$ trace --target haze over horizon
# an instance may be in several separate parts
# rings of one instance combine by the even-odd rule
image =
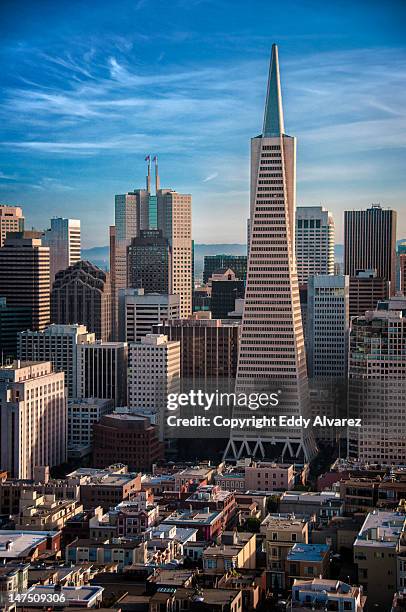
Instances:
[[[404,32],[406,9],[404,2],[392,0],[383,12],[378,1],[344,2],[327,10],[320,0],[303,3],[291,0],[282,5],[203,0],[177,0],[172,3],[125,0],[116,11],[104,0],[91,12],[86,2],[74,2],[74,9],[44,0],[40,13],[31,2],[3,2],[0,11],[2,26],[2,85],[0,156],[0,202],[22,205],[27,218],[27,227],[47,228],[52,215],[81,219],[84,248],[108,244],[108,226],[114,222],[114,195],[144,186],[145,154],[159,154],[161,185],[193,195],[194,240],[199,243],[245,242],[249,200],[249,139],[260,132],[271,43],[279,44],[286,132],[298,137],[298,205],[324,205],[334,213],[338,243],[342,242],[343,209],[364,208],[376,203],[398,210],[398,237],[406,236],[405,198],[406,124],[406,48]]]

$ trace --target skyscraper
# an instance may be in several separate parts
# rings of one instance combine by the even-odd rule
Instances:
[[[111,339],[111,290],[109,274],[105,272],[90,262],[82,260],[64,270],[57,273],[53,286],[51,296],[51,322],[61,325],[77,324],[86,326],[89,332],[95,332],[96,338],[107,341]]]
[[[41,332],[23,331],[18,334],[18,359],[25,361],[50,361],[53,365],[54,371],[63,371],[65,374],[65,383],[69,398],[76,398],[78,394],[77,389],[77,345],[80,344],[95,341],[95,333],[89,333],[84,325],[60,325],[52,324],[46,328]]]
[[[139,341],[147,334],[152,332],[152,327],[160,323],[165,320],[178,319],[180,315],[180,301],[178,295],[169,294],[145,293],[143,289],[136,289],[131,288],[120,290],[119,297],[119,340],[130,342]]]
[[[180,296],[180,314],[182,318],[190,316],[192,312],[192,294],[193,282],[192,275],[193,271],[192,254],[191,221],[191,209],[192,199],[190,194],[183,194],[170,190],[159,190],[157,194],[158,216],[158,226],[169,243],[171,251],[171,280],[169,292]]]
[[[4,204],[0,204],[0,249],[4,244],[5,239],[8,232],[20,232],[24,231],[24,219],[23,212],[21,207],[8,205]]]
[[[51,228],[45,232],[43,239],[44,245],[48,246],[50,250],[50,266],[51,286],[55,278],[56,273],[74,264],[81,259],[81,235],[80,220],[61,218],[51,218]]]
[[[147,409],[155,414],[161,441],[164,437],[165,428],[164,421],[168,395],[173,393],[178,395],[180,391],[180,341],[168,341],[167,336],[159,334],[148,334],[138,342],[130,343],[128,347],[128,403],[130,408]]]
[[[333,217],[331,213],[322,206],[313,206],[305,207],[297,207],[296,214],[296,239],[295,244],[298,280],[299,284],[307,283],[309,276],[323,274],[334,274],[334,260],[335,230]]]
[[[380,205],[373,205],[368,210],[345,211],[344,216],[344,274],[354,277],[359,269],[375,269],[378,277],[391,282],[390,292],[392,296],[396,289],[396,227],[397,215],[396,211],[388,209],[382,209]]]
[[[390,288],[390,282],[382,278],[378,278],[375,270],[357,270],[355,276],[351,276],[349,280],[349,313],[350,319],[355,316],[363,316],[367,310],[375,310],[378,302],[389,298]]]
[[[307,330],[306,339],[309,377],[316,378],[330,379],[334,378],[345,380],[347,375],[348,336],[349,324],[349,276],[319,275],[309,277],[307,316]]]
[[[67,432],[67,409],[65,393],[64,372],[54,373],[50,362],[30,362],[26,363],[14,362],[14,364],[0,369],[0,465],[14,478],[33,479],[35,467],[47,465],[51,467],[61,464],[66,461]]]
[[[273,45],[271,58],[263,128],[262,134],[251,139],[251,177],[250,242],[245,300],[236,381],[236,391],[248,393],[273,386],[273,391],[280,390],[278,415],[309,416],[309,398],[306,363],[295,256],[296,147],[296,139],[285,133],[284,127],[277,47]],[[311,458],[316,450],[311,430],[298,427],[277,428],[251,429],[232,433],[225,455],[237,458],[244,452],[255,455]],[[267,415],[271,416],[272,408],[267,408]]]
[[[167,239],[162,236],[162,231],[156,229],[152,230],[140,230],[140,236],[132,239],[127,252],[127,269],[128,279],[127,286],[134,288],[143,288],[146,293],[168,293],[170,285],[171,260],[169,244]]]
[[[157,155],[154,157],[155,165],[155,195],[151,191],[151,160],[149,154],[146,158],[147,164],[146,189],[140,189],[115,197],[115,226],[110,227],[110,269],[112,274],[113,316],[114,334],[117,334],[118,295],[120,290],[128,287],[129,276],[128,263],[135,265],[131,246],[129,259],[126,254],[133,238],[159,239],[158,231],[162,232],[162,238],[167,240],[169,248],[168,258],[169,268],[169,286],[165,293],[179,294],[181,303],[181,316],[189,316],[192,311],[193,268],[191,230],[191,196],[178,193],[170,189],[160,189]],[[136,247],[142,246],[136,242]],[[166,268],[166,262],[162,269]]]
[[[349,358],[349,418],[361,418],[362,427],[349,428],[349,456],[367,462],[389,465],[398,463],[405,457],[406,445],[406,297],[393,297],[386,301],[379,302],[376,310],[367,312],[362,316],[354,318],[351,323]]]
[[[104,342],[99,340],[93,343],[80,344],[77,348],[77,357],[78,379],[77,385],[78,397],[82,399],[91,397],[95,398],[112,399],[115,406],[125,406],[127,402],[127,360],[128,354],[126,342]]]
[[[35,331],[43,330],[49,324],[50,316],[50,277],[49,248],[42,245],[40,232],[17,232],[15,233],[8,233],[3,246],[0,250],[0,296],[6,298],[7,308],[27,308],[30,312],[30,323],[29,328]]]
[[[218,387],[221,381],[223,388],[228,381],[232,384],[236,377],[239,331],[240,325],[238,321],[223,320],[206,318],[204,319],[191,317],[187,319],[166,320],[161,324],[153,327],[153,333],[164,334],[170,340],[180,341],[181,351],[181,381],[193,388],[198,388],[198,381],[203,384],[202,389],[206,389],[209,383],[214,384]]]

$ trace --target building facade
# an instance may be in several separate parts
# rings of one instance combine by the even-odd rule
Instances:
[[[104,467],[118,461],[124,463],[131,470],[139,470],[150,471],[154,463],[163,459],[163,445],[158,438],[157,427],[149,422],[148,418],[134,415],[122,414],[112,414],[103,416],[100,422],[94,426],[93,453],[93,459],[96,467]]]
[[[10,366],[0,368],[0,403],[1,439],[0,450],[2,467],[14,478],[33,478],[35,466],[56,466],[65,462],[67,457],[67,411],[64,376],[64,372],[54,373],[50,362],[15,362]]]
[[[80,220],[75,219],[57,218],[51,218],[51,228],[44,233],[43,243],[50,248],[50,266],[51,286],[55,278],[56,273],[73,265],[81,259],[81,231]]]
[[[164,423],[168,395],[172,393],[178,394],[180,390],[180,342],[168,340],[167,336],[156,334],[148,334],[138,342],[130,343],[128,349],[128,404],[130,408],[151,410],[156,416],[156,422],[159,426],[160,439],[163,439],[165,430]]]
[[[350,318],[357,316],[363,316],[366,311],[375,309],[378,302],[389,298],[390,288],[390,282],[382,278],[378,278],[375,270],[357,270],[355,276],[351,276],[349,280],[349,314]]]
[[[16,233],[8,233],[3,246],[0,250],[0,297],[6,298],[7,308],[27,308],[31,314],[29,329],[40,331],[50,323],[50,271],[49,248],[42,244],[40,232],[18,232]]]
[[[192,219],[192,197],[188,194],[181,194],[173,190],[162,189],[157,192],[157,210],[158,228],[162,231],[163,237],[168,240],[171,251],[171,268],[169,292],[180,296],[180,314],[182,318],[190,316],[192,312],[192,298],[193,280],[192,275],[193,271],[191,225]]]
[[[152,327],[154,332],[166,335],[171,341],[180,341],[181,351],[181,381],[187,380],[193,387],[199,379],[205,386],[210,381],[217,384],[220,379],[228,380],[233,384],[236,374],[240,325],[238,321],[225,321],[216,319],[204,319],[191,317],[187,319],[166,320],[162,325]]]
[[[4,204],[0,204],[0,248],[4,246],[5,240],[8,232],[24,232],[24,220],[23,212],[21,207],[8,205]]]
[[[246,280],[247,272],[247,255],[209,255],[204,257],[203,283],[207,283],[209,279],[216,270],[226,268],[226,269],[230,268],[234,271],[237,278],[242,280]]]
[[[95,333],[97,339],[110,341],[112,332],[111,288],[109,274],[87,261],[80,261],[57,273],[51,292],[51,317],[52,323],[63,325],[77,324],[86,326],[89,331]]]
[[[349,317],[349,277],[342,275],[338,276],[330,275],[319,275],[309,277],[308,289],[306,342],[307,348],[307,361],[309,377],[314,378],[345,380],[347,375],[348,345]]]
[[[119,340],[130,342],[139,342],[147,334],[153,332],[153,327],[164,321],[169,321],[173,319],[178,319],[180,315],[180,296],[171,294],[144,293],[144,289],[130,289],[119,290]]]
[[[109,342],[97,341],[90,344],[80,344],[77,348],[77,359],[78,377],[77,390],[79,399],[88,398],[113,399],[114,406],[125,406],[127,402],[127,360],[128,354],[126,342]]]
[[[350,428],[349,433],[348,450],[350,457],[371,463],[385,464],[398,463],[400,459],[405,457],[406,449],[406,297],[392,297],[387,301],[378,303],[377,310],[366,312],[364,316],[354,318],[351,323],[349,355],[349,384],[348,401],[350,418],[361,418],[362,427]]]
[[[51,361],[55,371],[63,371],[65,374],[65,383],[67,390],[67,394],[68,398],[77,397],[78,392],[77,385],[77,344],[95,342],[95,334],[87,332],[86,326],[82,325],[61,325],[51,324],[41,332],[23,331],[18,334],[18,345],[17,354],[19,359],[23,361]]]
[[[357,270],[375,269],[378,277],[391,282],[391,294],[395,294],[396,282],[396,229],[397,215],[396,211],[388,209],[382,209],[380,205],[372,205],[370,209],[354,211],[345,211],[344,216],[344,274],[355,277]]]
[[[168,240],[162,236],[162,231],[155,229],[153,230],[140,230],[140,235],[132,239],[127,251],[127,287],[138,288],[143,288],[146,293],[168,293],[170,285],[171,255]]]
[[[296,208],[296,239],[295,244],[298,280],[299,284],[307,283],[310,276],[334,274],[334,263],[335,229],[333,217],[331,213],[322,206],[312,206],[306,207],[302,206]]]

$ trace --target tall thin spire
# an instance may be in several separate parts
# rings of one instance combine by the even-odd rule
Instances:
[[[274,137],[284,134],[284,125],[281,90],[278,54],[278,49],[277,45],[273,44],[272,49],[268,80],[267,93],[265,108],[263,130],[263,137]]]
[[[158,157],[156,154],[153,159],[153,160],[155,163],[155,188],[157,194],[160,188],[160,181],[158,167]]]
[[[146,160],[148,164],[147,168],[146,185],[146,189],[149,194],[151,191],[151,159],[150,155],[147,155],[145,158],[145,162]]]

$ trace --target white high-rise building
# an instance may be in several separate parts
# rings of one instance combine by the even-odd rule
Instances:
[[[334,274],[334,266],[335,228],[332,214],[322,206],[303,206],[296,209],[296,257],[298,280],[299,284],[307,283],[309,276],[313,276],[321,274]]]
[[[308,368],[309,377],[346,380],[347,373],[349,319],[349,277],[342,275],[338,276],[330,275],[319,275],[309,277],[308,290],[307,317],[307,332],[306,337]]]
[[[349,428],[349,443],[348,452],[350,457],[362,461],[384,465],[404,463],[406,456],[406,298],[402,296],[395,296],[386,301],[379,302],[376,310],[366,312],[364,316],[354,317],[351,322],[349,357],[348,402],[349,418],[361,419],[361,427]]]
[[[161,323],[166,320],[178,319],[180,315],[180,299],[178,295],[159,294],[153,293],[144,294],[144,290],[130,288],[119,291],[119,339],[124,341],[131,342],[139,341],[147,334],[152,332],[152,327]]]
[[[138,342],[130,343],[128,350],[128,404],[130,408],[139,409],[147,409],[156,414],[156,422],[159,426],[160,436],[162,440],[165,431],[164,422],[168,393],[180,393],[180,341],[168,341],[167,336],[159,334],[148,334]]]
[[[63,371],[65,374],[65,382],[67,389],[67,394],[69,398],[74,398],[78,396],[77,377],[78,373],[77,360],[77,345],[85,343],[90,343],[95,342],[95,334],[88,332],[86,326],[82,325],[63,325],[51,324],[41,332],[27,331],[20,332],[18,336],[17,355],[20,360],[25,361],[51,361],[55,371]]]
[[[43,244],[49,247],[50,251],[50,269],[51,287],[57,272],[65,269],[74,264],[81,259],[81,231],[80,220],[63,218],[51,218],[51,228],[44,233]]]
[[[39,466],[56,466],[65,462],[67,457],[67,407],[64,376],[63,372],[54,373],[50,362],[26,362],[22,363],[18,361],[10,366],[0,368],[0,462],[2,469],[6,470],[11,478],[32,479],[34,475],[34,469]]]
[[[236,382],[236,393],[279,392],[279,404],[277,408],[268,407],[262,416],[278,416],[310,417],[309,395],[305,352],[295,255],[296,157],[296,139],[286,134],[284,128],[277,47],[273,44],[262,134],[251,140],[251,176],[250,239],[246,287]],[[298,458],[311,459],[316,449],[311,430],[297,425],[290,427],[265,427],[261,430],[250,427],[240,430],[233,430],[224,456],[237,459],[246,454],[263,457]],[[245,407],[237,410],[245,416],[258,416]]]

